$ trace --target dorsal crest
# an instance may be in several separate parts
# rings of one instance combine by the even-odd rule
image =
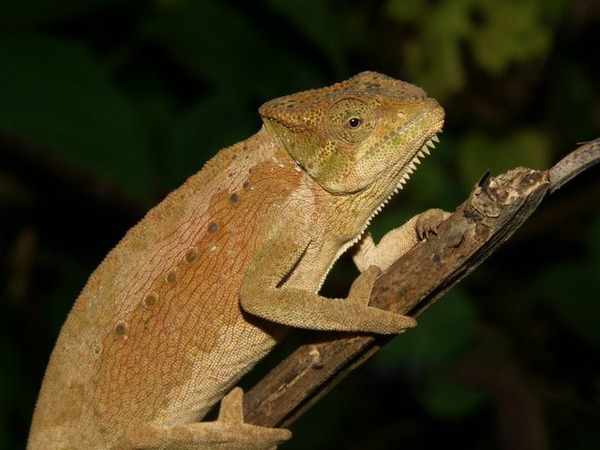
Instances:
[[[426,98],[425,90],[411,84],[374,72],[365,71],[358,74],[346,80],[328,87],[309,90],[271,100],[260,107],[259,112],[264,119],[273,120],[295,132],[307,131],[323,121],[327,110],[333,105],[342,99],[355,97],[365,99],[369,98],[376,102],[381,99],[389,99],[394,98],[398,100]]]

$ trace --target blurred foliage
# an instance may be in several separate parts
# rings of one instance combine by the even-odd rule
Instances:
[[[503,75],[513,65],[545,57],[549,50],[555,27],[563,16],[565,0],[530,0],[526,1],[512,0],[501,1],[487,0],[464,0],[433,2],[426,0],[408,2],[401,0],[390,0],[387,5],[390,16],[402,23],[416,28],[418,37],[405,47],[407,69],[411,76],[425,81],[432,86],[431,95],[443,98],[466,87],[468,80],[464,60],[463,47],[467,46],[472,62],[480,69],[494,75]]]
[[[586,241],[591,244],[582,257],[575,260],[567,260],[547,265],[539,274],[536,287],[544,302],[560,321],[564,322],[565,326],[578,335],[589,344],[600,350],[600,334],[598,330],[598,318],[600,314],[600,283],[596,282],[600,272],[600,216],[597,214],[595,221],[591,224]],[[581,296],[577,301],[578,307],[574,308],[563,299],[571,297],[578,292]]]
[[[2,281],[0,347],[4,359],[0,377],[0,449],[22,448],[45,364],[60,326],[85,279],[106,253],[147,209],[194,172],[219,149],[251,135],[261,126],[256,107],[277,96],[330,84],[365,69],[376,70],[421,85],[445,106],[448,118],[442,142],[401,194],[372,224],[377,237],[418,211],[437,205],[452,211],[486,170],[496,174],[517,165],[545,169],[580,142],[600,136],[600,63],[586,48],[599,39],[600,6],[596,0],[352,0],[258,0],[254,2],[206,0],[2,0],[0,6],[0,276]],[[289,449],[433,447],[453,440],[466,448],[598,448],[600,407],[600,197],[597,168],[550,198],[508,245],[422,316],[419,328],[394,340],[364,369],[352,376],[298,422]],[[345,258],[339,263],[324,290],[330,295],[341,295],[355,274]]]
[[[139,118],[130,104],[122,96],[88,53],[80,44],[47,37],[30,36],[16,37],[4,38],[0,43],[0,59],[3,63],[0,73],[0,120],[4,132],[14,136],[26,136],[29,143],[42,146],[73,165],[124,185],[133,195],[148,196],[150,178],[147,149]]]

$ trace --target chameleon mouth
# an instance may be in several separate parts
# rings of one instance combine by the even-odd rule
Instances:
[[[418,169],[417,165],[421,164],[421,159],[430,155],[431,151],[439,141],[438,135],[441,131],[441,123],[438,128],[424,143],[415,153],[408,163],[403,165],[399,170],[396,178],[400,177],[396,186],[382,202],[375,208],[367,219],[361,231],[354,239],[350,241],[343,247],[338,256],[361,239],[361,237],[370,224],[372,220],[377,214],[381,212],[384,207],[394,195],[401,190],[408,181],[413,173]]]
[[[402,161],[398,161],[398,165],[394,170],[390,183],[385,190],[389,192],[388,196],[380,207],[386,204],[392,196],[400,191],[408,181],[413,173],[417,170],[422,158],[430,155],[430,151],[435,148],[436,143],[440,143],[438,135],[442,130],[444,119],[444,111],[434,99],[426,99],[429,104],[427,108],[409,122],[404,124],[391,136],[381,145],[390,143],[397,138],[401,134],[410,132],[412,128],[421,124],[426,120],[432,125],[426,127],[433,130],[420,137],[422,144],[413,151],[411,156]],[[407,145],[402,143],[398,145]]]
[[[392,193],[396,193],[403,188],[410,178],[413,173],[418,169],[417,165],[421,164],[421,159],[431,154],[431,150],[435,148],[436,143],[439,143],[439,139],[436,133],[422,145],[410,162],[402,167],[399,181],[396,187]]]
[[[441,132],[441,129],[437,131],[428,139],[425,142],[415,154],[412,158],[409,163],[403,165],[399,171],[399,180],[396,186],[375,210],[367,222],[367,226],[368,226],[373,217],[379,213],[394,195],[400,191],[408,181],[413,173],[418,169],[418,166],[423,158],[430,155],[436,144],[440,142],[437,134]]]

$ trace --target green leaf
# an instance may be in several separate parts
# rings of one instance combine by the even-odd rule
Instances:
[[[210,1],[182,1],[175,2],[159,1],[156,13],[147,20],[142,29],[144,35],[171,53],[175,59],[193,74],[214,85],[222,85],[238,91],[246,78],[256,79],[256,71],[263,71],[269,56],[269,43],[241,11],[222,2]]]
[[[424,9],[428,6],[427,1],[423,0],[415,0],[411,1],[399,0],[389,0],[386,6],[386,9],[389,15],[399,21],[409,23],[419,18],[423,13]]]
[[[377,363],[388,367],[405,365],[409,361],[419,360],[419,366],[432,370],[442,366],[456,357],[472,339],[476,322],[476,316],[474,308],[458,289],[454,289],[446,294],[418,318],[418,329],[408,331],[384,347],[375,357]]]
[[[546,15],[547,5],[542,1],[537,0],[517,1],[508,1],[486,0],[471,3],[471,13],[479,18],[470,29],[469,39],[474,57],[482,68],[493,74],[502,74],[513,64],[544,56],[549,50],[551,39],[551,30]]]
[[[292,93],[302,89],[323,85],[325,81],[319,76],[320,71],[302,56],[291,53],[289,47],[279,42],[278,36],[260,28],[260,24],[248,17],[242,9],[233,7],[224,2],[210,1],[180,0],[182,1],[160,1],[158,10],[141,27],[143,37],[155,43],[169,53],[179,64],[211,89],[233,93],[249,101],[270,100],[272,96]]]
[[[476,392],[468,386],[458,383],[446,378],[438,377],[435,381],[429,384],[427,388],[421,391],[418,395],[420,401],[424,404],[428,411],[438,416],[449,418],[459,418],[468,414],[477,409],[484,400],[484,396]]]
[[[0,130],[25,143],[55,154],[72,166],[92,173],[119,185],[130,194],[139,198],[151,198],[151,174],[145,138],[142,128],[134,109],[128,102],[111,84],[110,80],[84,48],[76,44],[44,37],[29,37],[25,38],[4,38],[0,42]]]
[[[471,412],[481,404],[483,397],[475,392],[467,386],[451,380],[438,372],[456,359],[473,340],[477,319],[475,310],[471,304],[458,289],[452,289],[418,318],[418,328],[411,330],[392,341],[375,355],[373,363],[386,370],[410,367],[420,369],[419,378],[422,382],[416,396],[430,412],[439,416],[451,418],[462,416]]]
[[[306,0],[267,0],[267,4],[277,12],[292,26],[297,29],[320,49],[332,65],[336,68],[339,73],[347,72],[345,57],[346,48],[361,41],[361,38],[367,38],[359,30],[355,15],[351,4],[334,1],[307,2]]]
[[[50,1],[28,0],[2,0],[0,3],[0,29],[5,30],[14,29],[25,26],[44,24],[50,23],[54,21],[70,19],[79,14],[90,12],[99,7],[105,7],[112,4],[117,4],[118,0],[54,0]]]
[[[598,274],[600,274],[600,214],[598,214],[595,219],[592,223],[590,230],[588,241],[590,244],[589,250],[589,254],[593,264],[599,269]]]
[[[537,290],[541,295],[545,303],[568,328],[583,339],[600,349],[600,284],[598,280],[600,265],[598,260],[589,260],[568,262],[550,267],[542,272],[536,280]]]
[[[550,146],[546,138],[539,130],[531,129],[521,129],[509,136],[490,136],[478,131],[471,132],[459,146],[459,165],[464,183],[469,187],[481,177],[486,170],[490,170],[493,176],[513,168],[520,166],[541,170],[548,168],[550,157]]]
[[[551,25],[560,19],[564,0],[458,0],[433,2],[417,1],[389,0],[385,6],[389,16],[399,22],[414,27],[415,32],[403,43],[406,65],[412,79],[427,90],[432,97],[442,99],[466,87],[468,82],[464,53],[470,51],[469,59],[486,72],[496,75],[503,75],[511,66],[546,57],[549,51],[554,29]]]
[[[424,88],[434,98],[443,99],[452,93],[461,89],[467,84],[466,76],[462,61],[462,55],[463,40],[469,31],[468,0],[459,0],[448,2],[438,2],[434,5],[428,2],[407,2],[400,0],[390,0],[387,5],[387,9],[389,16],[403,23],[409,22],[416,30],[415,35],[406,42],[402,43],[405,53],[405,60],[407,68],[413,81]]]
[[[250,113],[250,109],[238,96],[223,92],[205,98],[187,112],[176,127],[170,140],[166,145],[165,158],[161,165],[166,183],[174,187],[180,184],[186,177],[199,170],[205,161],[212,157],[222,148],[232,145],[241,140],[248,138],[259,129],[261,123],[257,113]]]

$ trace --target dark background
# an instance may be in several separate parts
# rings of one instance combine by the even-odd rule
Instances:
[[[580,142],[600,137],[600,3],[596,0],[429,0],[346,1],[258,0],[254,2],[193,0],[0,0],[0,406],[0,449],[23,448],[41,377],[58,330],[86,279],[106,253],[145,212],[221,148],[251,135],[261,126],[256,107],[274,97],[339,81],[365,69],[374,70],[421,85],[447,109],[447,121],[441,143],[406,188],[372,225],[378,236],[417,212],[434,206],[453,210],[487,169],[495,174],[515,166],[547,169]],[[505,247],[423,316],[418,329],[398,338],[296,423],[294,440],[283,449],[355,449],[432,448],[451,444],[466,449],[600,449],[600,172],[596,167],[551,197]],[[342,295],[356,272],[342,259],[324,289],[328,295]]]

